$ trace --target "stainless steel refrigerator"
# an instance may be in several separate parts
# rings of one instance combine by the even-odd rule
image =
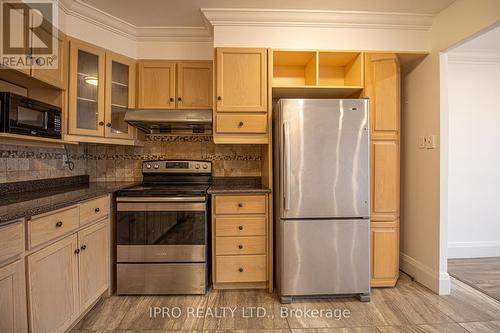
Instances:
[[[345,295],[359,295],[361,301],[369,301],[370,293],[370,151],[369,128],[369,99],[280,99],[275,106],[274,117],[275,215],[275,251],[277,288],[282,303],[290,303],[294,296]]]

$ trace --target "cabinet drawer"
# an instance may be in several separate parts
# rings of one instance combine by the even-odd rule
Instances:
[[[78,206],[73,206],[73,207],[53,213],[39,217],[35,216],[29,223],[30,237],[30,247],[34,247],[50,240],[58,237],[78,228],[79,224],[79,210]]]
[[[229,195],[225,196],[217,195],[215,198],[215,214],[266,214],[266,196],[262,195]]]
[[[255,237],[216,237],[216,255],[231,255],[264,254],[266,253],[265,236],[257,236]]]
[[[18,222],[16,223],[7,225],[0,228],[0,264],[8,259],[16,257],[24,252],[25,241],[24,240],[24,222]]]
[[[215,226],[216,236],[261,236],[265,235],[266,218],[264,216],[260,217],[215,217]]]
[[[263,114],[255,115],[241,114],[243,115],[216,115],[216,133],[231,133],[254,134],[265,134],[267,131],[267,115]]]
[[[83,225],[93,221],[95,221],[109,214],[110,208],[110,202],[108,196],[98,198],[80,204],[80,225]]]
[[[266,255],[246,255],[242,256],[216,256],[216,282],[219,283],[244,282],[259,282],[266,281]]]

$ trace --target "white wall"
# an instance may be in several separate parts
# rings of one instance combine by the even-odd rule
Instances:
[[[460,258],[500,256],[500,203],[499,199],[500,179],[500,129],[500,106],[499,102],[500,82],[500,52],[496,61],[488,60],[477,56],[472,59],[456,58],[457,52],[449,52],[448,57],[448,90],[449,120],[448,183],[448,236],[448,258]]]

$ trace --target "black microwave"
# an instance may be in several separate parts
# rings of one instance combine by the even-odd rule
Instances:
[[[0,92],[0,132],[10,133],[24,135],[44,137],[48,138],[61,139],[61,108],[22,96],[7,92]]]

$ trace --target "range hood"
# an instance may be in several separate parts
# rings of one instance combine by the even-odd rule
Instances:
[[[173,109],[129,109],[125,114],[124,120],[131,125],[148,134],[179,135],[212,135],[212,109],[203,109],[191,110],[185,109],[181,110]]]

